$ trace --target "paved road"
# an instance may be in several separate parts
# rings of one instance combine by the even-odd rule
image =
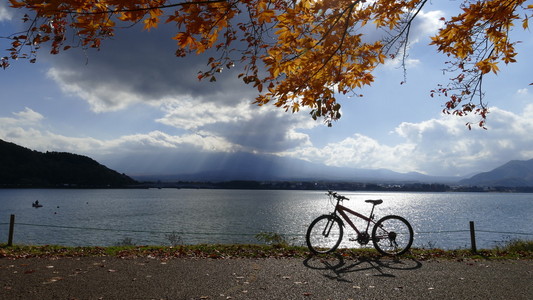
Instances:
[[[84,257],[53,259],[36,258],[11,260],[4,258],[0,260],[0,299],[180,299],[485,299],[533,299],[533,260],[522,261],[421,261],[406,259],[359,260],[334,258],[326,260],[314,258],[308,259],[173,259],[165,260],[146,258],[123,259],[114,257]]]

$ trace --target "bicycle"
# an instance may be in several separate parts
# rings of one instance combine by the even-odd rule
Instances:
[[[407,220],[402,217],[394,215],[388,215],[375,222],[374,207],[384,202],[380,199],[376,200],[365,200],[366,203],[372,204],[371,214],[367,217],[342,205],[341,202],[350,199],[329,190],[327,194],[331,200],[336,199],[336,204],[333,212],[317,217],[310,225],[306,234],[306,242],[310,251],[316,254],[325,254],[335,251],[341,243],[343,236],[344,220],[354,229],[357,234],[357,238],[350,241],[356,241],[361,245],[367,245],[371,239],[376,250],[384,255],[399,255],[403,254],[409,250],[413,241],[413,229]],[[366,221],[366,228],[363,232],[357,228],[347,214],[347,212]],[[370,236],[369,229],[371,224],[375,224],[374,225]]]

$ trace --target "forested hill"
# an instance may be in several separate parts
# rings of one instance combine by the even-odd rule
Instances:
[[[130,185],[136,184],[136,181],[124,174],[121,174],[102,165],[88,157],[69,153],[55,152],[48,152],[44,153],[28,149],[6,141],[0,140],[0,187],[69,187],[92,188],[124,187]]]
[[[463,180],[459,183],[465,185],[488,186],[523,187],[533,187],[533,159],[528,160],[513,160],[503,165],[488,172],[478,174],[468,179]]]

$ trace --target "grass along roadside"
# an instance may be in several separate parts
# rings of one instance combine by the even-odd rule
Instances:
[[[165,246],[133,246],[87,247],[70,247],[54,245],[33,246],[21,245],[7,246],[7,244],[0,244],[0,258],[13,259],[39,257],[45,258],[64,257],[111,256],[127,258],[132,257],[175,258],[207,258],[216,259],[239,258],[307,258],[310,254],[306,247],[283,244],[257,245],[253,244],[209,244]],[[450,250],[414,248],[401,257],[420,260],[439,259],[452,259],[456,260],[467,259],[533,259],[533,241],[514,240],[493,249],[482,249],[474,253],[467,249]],[[347,258],[368,259],[377,259],[382,257],[374,248],[364,248],[360,249],[339,249],[333,253]]]

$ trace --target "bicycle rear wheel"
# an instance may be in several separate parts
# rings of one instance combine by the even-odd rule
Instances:
[[[323,215],[314,220],[310,225],[307,231],[306,240],[307,245],[310,251],[316,254],[323,254],[335,251],[341,242],[343,235],[343,229],[341,221],[337,218],[331,215]]]
[[[408,221],[403,218],[398,216],[391,215],[381,218],[375,225],[372,231],[372,240],[375,248],[383,255],[401,255],[410,249],[413,241],[413,230]]]

